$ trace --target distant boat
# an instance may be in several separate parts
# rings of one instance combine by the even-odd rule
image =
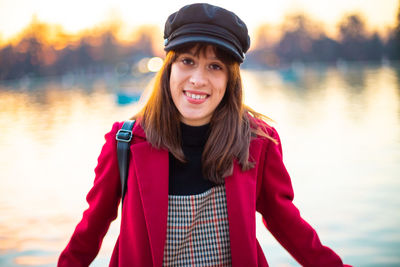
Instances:
[[[133,103],[139,101],[141,94],[131,94],[121,93],[117,93],[117,104],[120,105],[125,105]]]
[[[125,105],[134,103],[139,101],[140,97],[141,97],[142,91],[137,88],[133,87],[121,87],[115,90],[116,100],[116,101],[118,105]]]
[[[139,101],[145,89],[149,84],[155,73],[147,73],[145,74],[137,74],[133,76],[124,79],[122,78],[118,79],[113,85],[114,90],[113,91],[116,97],[116,101],[118,105],[125,105],[134,103]]]
[[[301,62],[292,62],[291,65],[284,67],[278,70],[281,77],[283,81],[288,82],[298,82],[301,78],[304,72],[304,64]]]
[[[283,81],[288,82],[297,82],[300,78],[298,74],[294,69],[290,67],[291,68],[287,68],[278,70],[279,73]]]

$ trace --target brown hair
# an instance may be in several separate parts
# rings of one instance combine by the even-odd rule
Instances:
[[[261,129],[252,117],[261,118],[268,118],[243,105],[242,92],[242,84],[239,65],[230,55],[218,47],[214,47],[215,55],[228,67],[228,82],[224,97],[213,113],[210,123],[210,135],[205,145],[202,157],[202,164],[203,174],[205,178],[219,184],[224,182],[224,177],[231,175],[233,171],[233,162],[235,158],[244,171],[255,166],[249,159],[249,147],[252,136],[257,134],[271,139],[266,132]],[[185,157],[181,145],[180,114],[173,102],[170,90],[169,80],[171,71],[171,66],[180,54],[196,46],[196,54],[206,52],[207,44],[193,44],[174,51],[169,51],[162,67],[156,76],[152,94],[142,111],[133,118],[141,118],[141,124],[146,134],[147,141],[157,148],[166,148],[180,161],[185,162]]]

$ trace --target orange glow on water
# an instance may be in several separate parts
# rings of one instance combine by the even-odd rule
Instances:
[[[57,260],[57,256],[21,256],[17,258],[16,257],[15,262],[16,264],[24,266],[33,266],[49,264],[54,264]]]

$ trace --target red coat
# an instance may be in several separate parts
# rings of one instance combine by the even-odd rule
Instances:
[[[256,238],[256,211],[260,212],[268,229],[286,250],[303,266],[343,266],[340,257],[327,247],[322,245],[314,229],[300,217],[299,211],[293,204],[293,192],[290,178],[282,161],[282,152],[280,144],[276,145],[266,138],[256,138],[251,142],[250,149],[251,159],[257,162],[254,169],[243,172],[235,161],[233,175],[225,179],[227,209],[228,213],[232,267],[253,266],[268,266],[262,250]],[[110,266],[162,266],[164,245],[166,238],[168,202],[168,151],[155,149],[146,140],[144,130],[136,123],[133,132],[135,137],[132,145],[127,188],[122,214],[120,233],[111,258]],[[68,245],[59,257],[58,266],[88,266],[96,256],[110,224],[117,216],[121,190],[117,159],[115,135],[123,123],[115,123],[111,131],[105,136],[106,142],[102,149],[95,171],[96,175],[93,187],[87,195],[89,207],[84,213],[81,221],[77,226]],[[268,129],[269,134],[279,141],[279,137],[275,129]]]

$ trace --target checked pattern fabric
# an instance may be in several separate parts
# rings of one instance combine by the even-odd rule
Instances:
[[[225,186],[221,185],[212,188],[200,194],[196,195],[181,196],[177,195],[169,195],[167,235],[164,251],[163,266],[191,266],[196,267],[227,266],[231,266],[231,260],[229,234],[229,229],[226,204]]]

